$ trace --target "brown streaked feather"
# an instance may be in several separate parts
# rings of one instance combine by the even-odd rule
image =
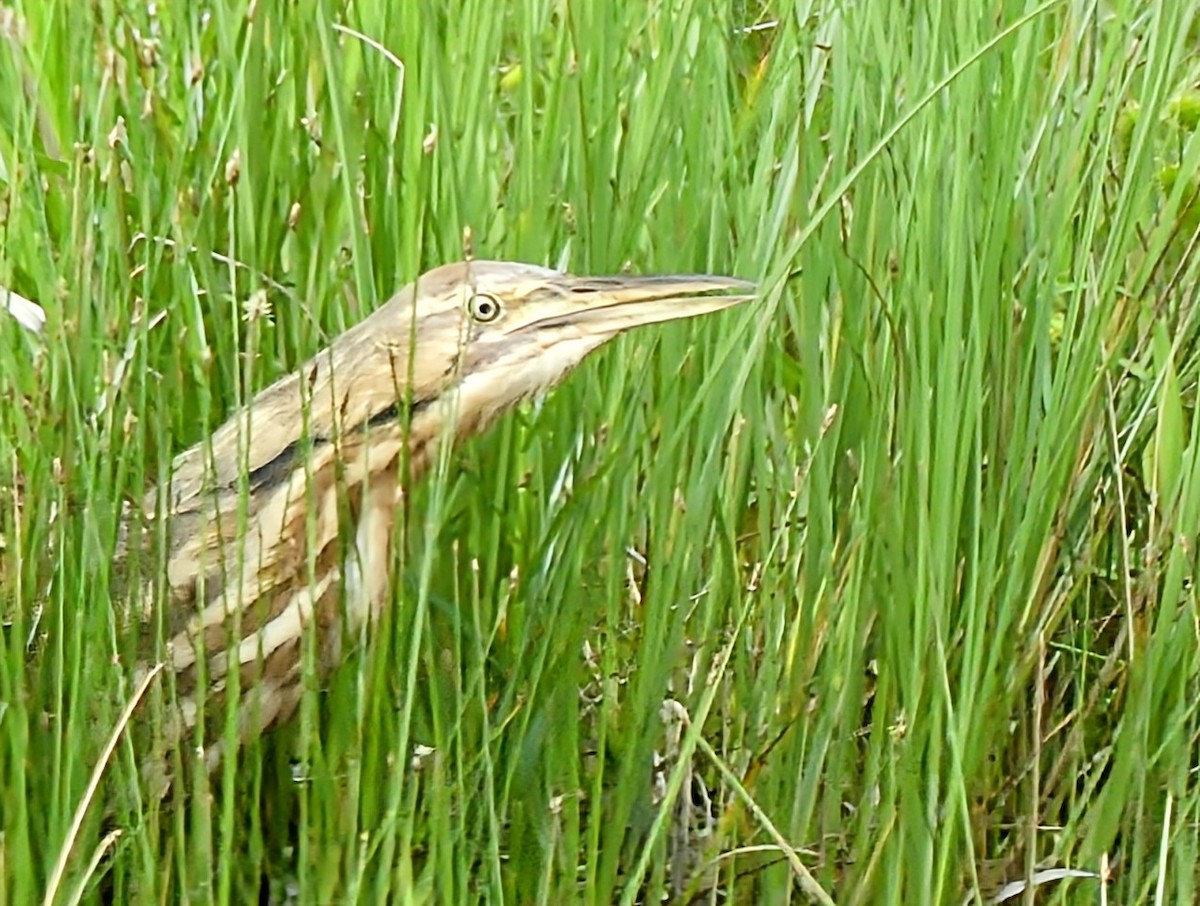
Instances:
[[[227,672],[237,665],[241,689],[239,737],[243,742],[290,715],[300,697],[300,643],[304,629],[315,621],[319,639],[318,666],[322,673],[342,658],[342,610],[349,616],[352,632],[378,612],[386,585],[386,562],[378,562],[388,550],[402,440],[398,405],[410,384],[408,347],[381,339],[397,335],[397,322],[411,318],[411,293],[408,289],[295,372],[272,384],[206,440],[183,453],[174,461],[166,516],[169,520],[166,571],[169,593],[166,663],[176,676],[177,720],[165,743],[172,746],[196,721],[200,658],[205,659],[204,709],[212,716],[224,709]],[[362,537],[349,553],[338,546],[340,502],[356,512]],[[341,602],[346,568],[360,574],[353,600]],[[431,391],[430,383],[413,374],[413,394]],[[149,516],[159,504],[155,490],[144,501]],[[209,739],[207,758],[215,765],[220,749]],[[356,563],[360,553],[374,559],[368,564]],[[219,732],[223,721],[209,719]]]

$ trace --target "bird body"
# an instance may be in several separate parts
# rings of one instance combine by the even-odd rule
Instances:
[[[751,298],[752,283],[709,275],[576,277],[532,265],[472,260],[430,270],[298,369],[266,388],[211,435],[174,459],[168,487],[148,493],[143,505],[148,518],[167,518],[167,644],[159,656],[173,676],[179,719],[170,736],[177,738],[195,725],[201,698],[209,712],[225,698],[231,671],[239,671],[239,740],[243,742],[289,717],[302,692],[302,643],[306,629],[316,630],[317,670],[326,674],[342,657],[345,639],[369,626],[388,600],[391,532],[405,484],[426,470],[442,443],[475,435],[516,404],[557,384],[591,352],[629,328],[720,310]],[[221,750],[213,745],[206,754],[211,766],[218,762]]]

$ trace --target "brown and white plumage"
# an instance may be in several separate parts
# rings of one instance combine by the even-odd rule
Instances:
[[[424,472],[441,442],[475,435],[517,402],[554,386],[590,352],[629,328],[720,310],[751,298],[752,283],[704,275],[579,278],[525,264],[471,260],[430,270],[294,372],[264,390],[208,438],[175,458],[169,488],[146,496],[145,513],[169,518],[166,579],[170,597],[165,665],[174,674],[180,721],[175,734],[193,727],[203,666],[206,709],[222,702],[231,669],[240,671],[239,734],[242,742],[290,716],[301,695],[301,647],[305,628],[315,629],[319,671],[329,671],[342,657],[344,637],[362,632],[388,600],[389,548],[394,515],[406,481]]]

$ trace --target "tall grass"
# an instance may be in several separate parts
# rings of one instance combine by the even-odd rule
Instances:
[[[69,846],[57,900],[273,902],[550,903],[720,902],[961,903],[1035,880],[1037,902],[1197,900],[1198,612],[1194,577],[1200,508],[1200,422],[1197,418],[1198,30],[1194,3],[848,4],[830,2],[516,3],[64,3],[19,1],[0,13],[0,281],[47,307],[43,342],[0,319],[0,617],[0,904],[39,902]],[[70,827],[102,748],[134,690],[126,581],[112,569],[121,506],[161,480],[171,457],[426,267],[462,256],[465,230],[476,256],[530,260],[580,272],[712,270],[762,279],[762,300],[736,313],[633,335],[586,363],[561,389],[446,457],[408,502],[388,619],[288,727],[250,749],[173,811],[137,792],[139,750],[124,734],[78,835]],[[170,685],[153,684],[144,708],[169,708]],[[1054,867],[1101,875],[1057,880]]]

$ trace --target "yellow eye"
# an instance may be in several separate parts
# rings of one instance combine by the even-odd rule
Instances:
[[[473,295],[468,304],[470,315],[476,321],[482,323],[488,323],[497,319],[502,314],[502,307],[499,299],[492,295],[485,293],[478,293]]]

